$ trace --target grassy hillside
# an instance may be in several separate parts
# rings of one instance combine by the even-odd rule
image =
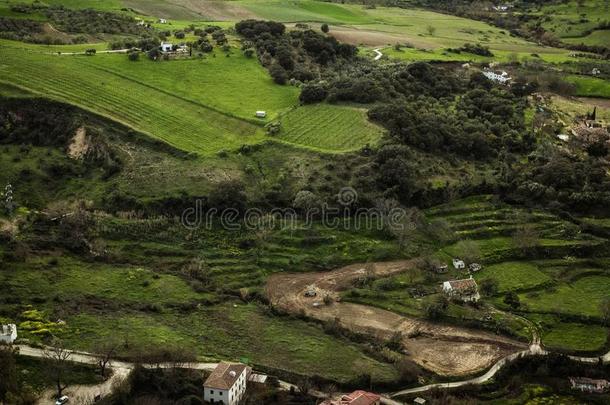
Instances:
[[[278,138],[294,144],[308,146],[312,146],[316,149],[323,150],[350,151],[367,144],[375,144],[381,136],[383,130],[376,125],[369,122],[366,116],[366,109],[326,104],[315,104],[317,105],[303,106],[293,110],[281,118],[282,129]]]
[[[580,37],[587,32],[595,28],[602,22],[607,20],[610,12],[610,7],[606,1],[602,0],[589,0],[581,2],[571,0],[566,2],[559,2],[555,4],[549,4],[542,7],[539,14],[543,16],[543,27],[561,38],[571,38]]]

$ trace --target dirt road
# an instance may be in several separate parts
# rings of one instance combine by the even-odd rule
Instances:
[[[365,264],[355,264],[327,272],[272,275],[267,282],[266,293],[272,305],[286,312],[302,314],[308,317],[324,321],[337,321],[341,327],[382,340],[389,340],[399,331],[402,336],[402,344],[411,359],[423,367],[440,375],[453,376],[468,375],[488,368],[501,359],[511,354],[526,349],[528,345],[508,338],[477,330],[438,324],[419,319],[402,316],[395,313],[374,307],[337,301],[340,291],[348,289],[358,277],[382,277],[411,270],[416,267],[416,261],[377,262],[367,270]],[[328,305],[323,302],[323,296],[329,296],[334,302]]]

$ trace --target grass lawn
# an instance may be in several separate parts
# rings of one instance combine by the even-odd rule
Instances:
[[[601,314],[599,306],[602,300],[609,297],[610,287],[610,277],[601,275],[583,277],[570,284],[562,284],[553,289],[534,293],[526,293],[520,294],[521,302],[526,303],[529,310],[536,311],[550,311],[560,313],[575,314],[591,316],[600,316]]]
[[[372,375],[375,381],[390,381],[397,377],[396,371],[391,365],[379,362],[364,354],[359,347],[348,342],[325,334],[319,326],[296,320],[267,315],[261,307],[251,304],[244,305],[240,302],[234,306],[230,303],[214,307],[205,307],[187,314],[170,312],[159,314],[122,314],[104,315],[81,313],[67,319],[67,328],[64,337],[71,346],[86,349],[95,342],[114,336],[125,342],[131,348],[161,345],[181,345],[193,348],[201,358],[236,360],[245,357],[257,364],[289,370],[310,375],[315,374],[344,381],[357,377],[364,370]]]
[[[558,323],[547,329],[543,330],[542,337],[542,342],[547,348],[578,351],[596,351],[604,348],[608,337],[608,328],[597,325],[587,325],[575,323]]]
[[[576,85],[576,95],[586,97],[591,97],[610,98],[610,81],[598,78],[583,76],[572,75],[566,77],[566,80]]]
[[[320,150],[349,151],[357,149],[363,145],[374,144],[380,139],[383,129],[375,124],[369,122],[364,109],[330,104],[303,105],[291,111],[281,118],[282,129],[278,138],[293,144],[313,147]]]
[[[476,274],[477,281],[489,278],[496,280],[498,283],[498,292],[502,293],[509,291],[532,288],[547,283],[552,280],[547,275],[540,271],[535,264],[526,262],[504,262],[498,264],[487,266],[481,272]]]
[[[584,37],[567,38],[563,38],[562,41],[573,44],[583,44],[593,46],[607,46],[610,42],[610,30],[597,30]]]
[[[84,302],[89,298],[93,297],[116,304],[140,304],[147,303],[162,305],[187,303],[199,299],[205,298],[205,295],[199,294],[192,290],[185,281],[173,275],[161,274],[153,274],[150,270],[139,267],[117,266],[84,262],[68,257],[60,257],[56,265],[41,260],[28,262],[21,266],[15,266],[12,270],[13,274],[6,284],[23,298],[33,300],[43,298],[61,300],[75,300]]]

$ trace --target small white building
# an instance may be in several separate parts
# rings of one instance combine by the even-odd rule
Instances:
[[[476,281],[471,277],[467,279],[457,280],[453,280],[444,282],[442,287],[443,291],[448,297],[453,299],[457,299],[464,302],[477,302],[480,298],[478,291],[478,287]]]
[[[459,270],[465,268],[465,264],[463,260],[455,258],[453,258],[452,262],[454,268]]]
[[[511,80],[511,77],[509,77],[507,72],[504,71],[500,73],[496,73],[492,71],[488,70],[487,70],[483,72],[483,75],[492,81],[497,82],[501,84],[505,84]]]
[[[17,338],[17,328],[15,324],[4,324],[0,326],[0,343],[8,344],[12,344]]]
[[[166,42],[162,42],[160,47],[161,47],[162,52],[172,52],[173,50],[173,44],[171,43]]]
[[[204,383],[204,401],[211,403],[229,405],[237,405],[242,398],[246,390],[246,386],[249,375],[251,372],[251,368],[243,364],[238,363],[220,362]]]
[[[267,114],[266,115],[266,111],[256,111],[255,116],[258,118],[265,118]]]
[[[413,403],[420,405],[422,405],[426,404],[427,401],[423,398],[422,397],[418,397],[414,399]]]
[[[167,20],[162,18],[161,18],[157,21],[161,24],[167,24]]]

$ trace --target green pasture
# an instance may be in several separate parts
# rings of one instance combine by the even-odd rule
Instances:
[[[278,138],[293,144],[313,147],[321,150],[350,151],[367,144],[374,144],[382,137],[382,128],[368,121],[365,109],[328,104],[313,104],[299,107],[290,111],[281,118],[282,129]]]
[[[566,77],[566,80],[572,83],[576,86],[576,95],[586,97],[591,97],[610,98],[610,81],[599,78],[584,76],[571,75]]]
[[[593,29],[603,21],[607,21],[610,10],[608,3],[604,0],[589,0],[581,2],[575,0],[571,0],[566,2],[560,2],[544,5],[538,14],[543,17],[543,27],[563,39],[565,38],[582,37],[582,34],[589,30]]]
[[[498,281],[498,292],[501,293],[509,291],[534,288],[545,284],[551,281],[549,277],[538,269],[535,264],[527,262],[504,262],[498,264],[487,266],[480,272],[475,275],[477,281],[489,278]]]
[[[528,310],[535,311],[574,314],[599,317],[601,315],[600,306],[601,302],[609,296],[610,288],[610,277],[602,275],[592,275],[580,278],[570,283],[560,284],[555,287],[539,291],[519,294],[521,301],[527,304]]]
[[[62,336],[71,347],[89,349],[99,342],[112,338],[128,344],[121,354],[128,355],[130,349],[136,352],[140,348],[159,346],[182,346],[192,348],[201,359],[221,359],[237,361],[244,356],[256,364],[289,370],[294,372],[345,381],[358,377],[362,370],[366,370],[376,382],[391,381],[397,377],[395,369],[391,365],[374,360],[359,347],[345,340],[326,335],[320,327],[303,321],[269,315],[257,305],[230,301],[223,304],[211,307],[202,307],[187,313],[169,310],[162,313],[128,313],[98,314],[85,311],[69,316]]]

